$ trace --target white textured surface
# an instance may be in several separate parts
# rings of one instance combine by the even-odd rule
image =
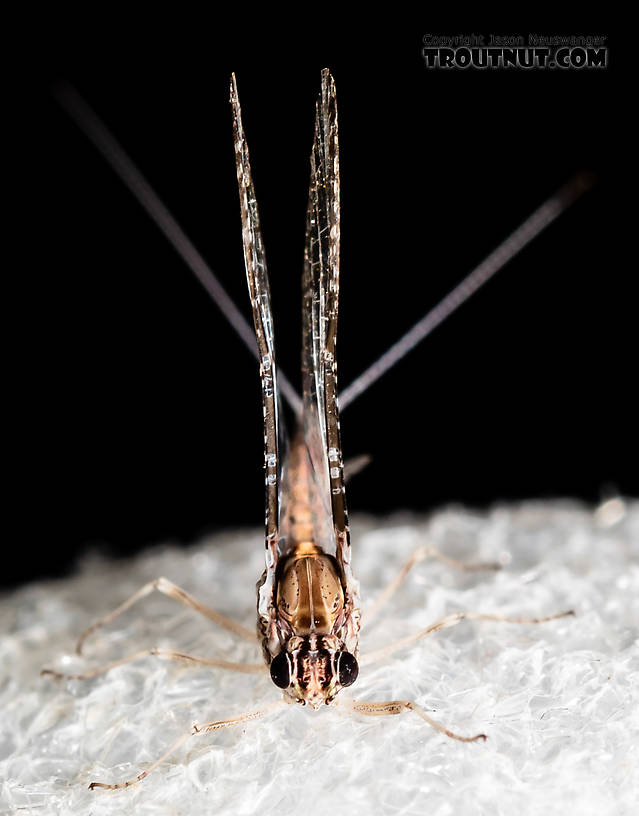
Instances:
[[[119,781],[137,774],[196,719],[202,722],[250,709],[275,699],[278,693],[268,678],[188,667],[147,658],[90,681],[62,683],[38,676],[42,665],[77,671],[154,644],[175,646],[184,651],[256,662],[260,653],[170,599],[154,594],[87,643],[85,660],[73,656],[74,639],[89,621],[115,606],[146,581],[164,574],[205,601],[252,627],[254,619],[254,585],[261,571],[262,541],[259,531],[216,537],[188,549],[159,547],[129,562],[88,561],[77,577],[29,586],[2,600],[0,663],[0,812],[68,815],[253,813],[446,814],[631,814],[639,811],[639,504],[630,505],[617,521],[568,502],[495,509],[485,517],[463,511],[445,511],[428,520],[401,516],[384,523],[353,519],[354,561],[364,600],[371,600],[415,546],[426,538],[453,557],[493,559],[510,553],[512,561],[501,574],[455,572],[434,561],[419,565],[384,617],[362,635],[362,652],[415,630],[455,609],[538,616],[574,607],[578,616],[539,626],[468,622],[437,634],[361,676],[351,693],[361,699],[414,698],[440,721],[463,734],[486,731],[488,742],[463,745],[439,735],[413,714],[383,718],[348,717],[336,710],[282,709],[267,720],[203,737],[194,737],[141,784],[120,792],[86,790],[90,780]]]

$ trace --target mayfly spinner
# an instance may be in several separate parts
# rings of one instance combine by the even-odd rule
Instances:
[[[413,711],[438,731],[454,739],[469,742],[486,739],[485,735],[459,736],[430,718],[414,701],[402,700],[375,702],[338,698],[342,690],[354,684],[361,668],[410,645],[436,631],[469,619],[541,624],[573,613],[564,612],[543,618],[516,618],[469,612],[451,613],[422,630],[363,657],[359,654],[360,612],[359,587],[351,568],[351,547],[346,507],[337,392],[336,348],[340,254],[340,206],[338,128],[335,86],[328,69],[323,70],[316,109],[303,272],[302,400],[277,371],[269,287],[257,206],[235,77],[231,81],[235,152],[240,199],[244,256],[262,381],[266,507],[265,568],[257,589],[257,634],[272,681],[284,697],[259,710],[193,727],[137,777],[120,783],[91,782],[90,788],[120,789],[139,782],[192,735],[211,732],[259,718],[285,703],[309,704],[313,709],[332,704],[353,713],[378,716]],[[370,370],[343,393],[349,403],[502,266],[573,201],[588,183],[580,176],[545,203],[491,256]],[[70,88],[58,93],[60,101],[93,140],[179,251],[232,321],[243,322],[211,282],[210,271],[165,208],[104,127]],[[112,612],[94,623],[81,635],[76,649],[80,654],[85,637],[112,620],[155,589],[187,605],[240,638],[256,642],[254,633],[200,602],[164,577],[148,583]],[[242,672],[263,672],[264,666],[197,657],[165,649],[148,649],[83,674],[66,675],[47,668],[44,673],[60,677],[88,678],[140,657],[153,655],[161,658]],[[379,612],[415,564],[431,555],[462,569],[495,569],[495,564],[463,565],[426,546],[418,550],[375,604],[370,617]],[[295,410],[297,427],[288,445],[284,427],[280,391]],[[237,329],[246,339],[246,325]]]

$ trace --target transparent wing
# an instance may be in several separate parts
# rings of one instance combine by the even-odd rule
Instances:
[[[240,199],[244,256],[260,363],[264,417],[264,440],[266,503],[266,539],[276,539],[279,520],[279,496],[281,444],[278,439],[278,427],[282,426],[279,417],[272,314],[270,300],[270,293],[256,198],[251,173],[248,150],[242,125],[241,112],[234,73],[231,79],[231,95],[237,175]]]
[[[325,534],[323,521],[325,517],[332,521],[331,537],[336,543],[339,558],[341,548],[345,557],[349,546],[337,399],[337,373],[335,355],[337,328],[339,281],[340,204],[337,106],[334,81],[327,68],[322,71],[320,96],[317,103],[314,141],[312,150],[303,283],[303,354],[302,358],[305,443],[309,454],[313,484],[308,486],[317,496],[318,511],[316,525],[320,544]]]

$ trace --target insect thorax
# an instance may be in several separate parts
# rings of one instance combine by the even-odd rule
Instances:
[[[270,668],[273,681],[299,703],[309,703],[314,707],[331,702],[342,686],[351,684],[357,676],[356,654],[358,650],[359,610],[353,607],[338,560],[313,542],[303,541],[294,545],[290,552],[278,560],[269,609],[260,608],[260,601],[264,599],[261,591],[267,579],[267,570],[258,584],[258,632],[262,642],[265,659]]]

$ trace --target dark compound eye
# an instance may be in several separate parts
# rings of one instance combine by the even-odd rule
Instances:
[[[286,652],[281,652],[272,660],[270,667],[270,675],[275,685],[283,689],[287,688],[290,684],[290,664],[288,656]]]
[[[349,686],[354,683],[358,676],[359,669],[357,661],[351,653],[344,651],[339,654],[338,661],[338,674],[340,686]]]

